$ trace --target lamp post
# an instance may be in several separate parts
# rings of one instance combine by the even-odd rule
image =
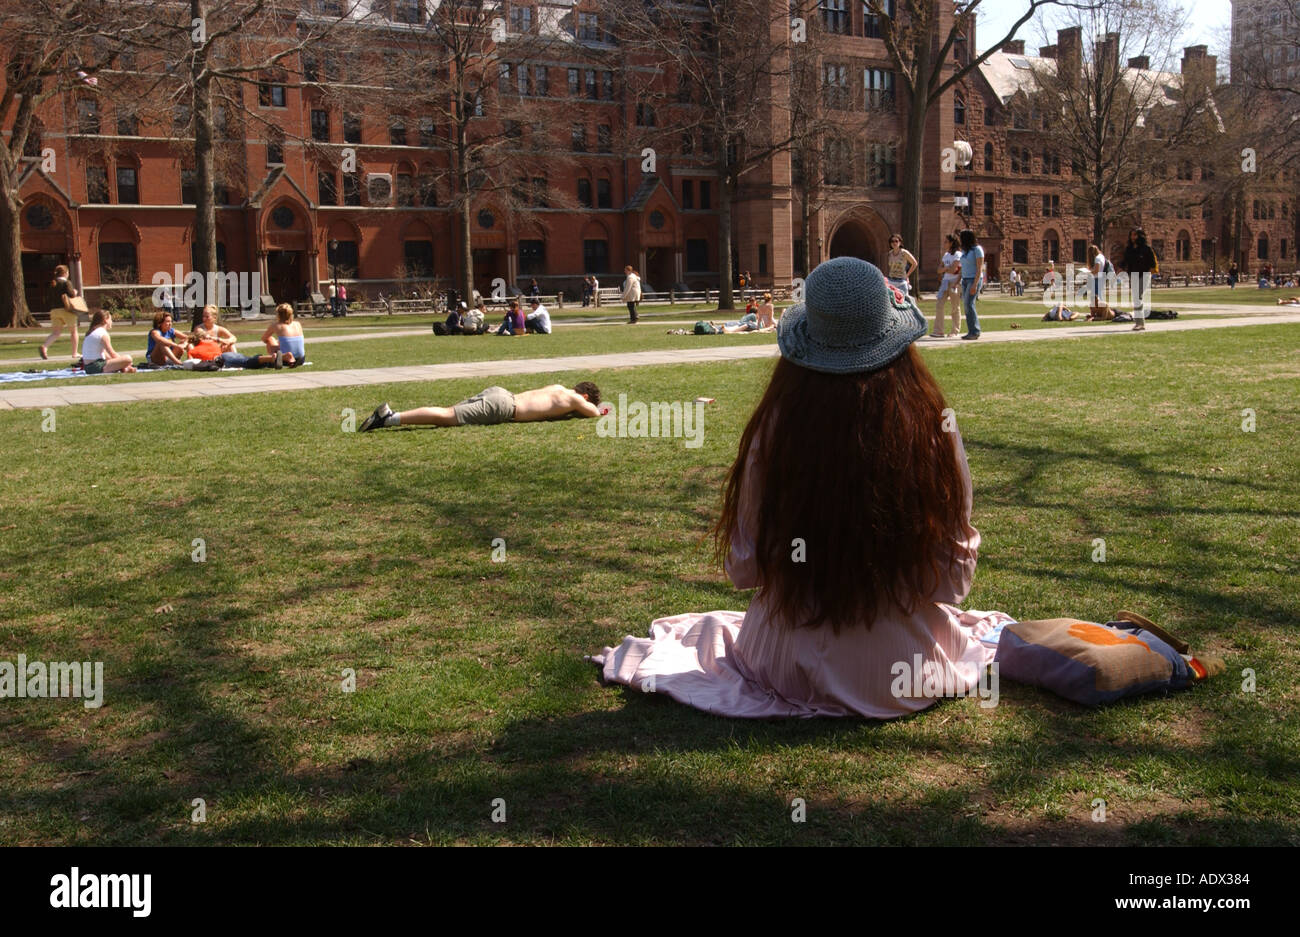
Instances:
[[[972,199],[973,193],[969,192],[970,178],[970,168],[973,164],[974,150],[969,141],[955,140],[952,145],[956,163],[955,182],[962,193],[954,197],[954,206],[962,220],[962,224],[967,228],[973,228],[973,210]],[[916,245],[919,252],[923,245]],[[919,271],[918,269],[918,290],[919,288]]]
[[[331,314],[337,317],[338,311],[338,289],[337,266],[337,250],[340,243],[335,239],[331,239],[329,243],[329,259],[331,271],[331,276],[335,292],[331,299]]]
[[[1212,274],[1211,285],[1217,285],[1217,236],[1211,238],[1212,248]]]

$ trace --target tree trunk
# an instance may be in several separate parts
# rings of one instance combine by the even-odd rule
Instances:
[[[927,115],[924,92],[915,93],[908,114],[904,156],[901,198],[902,202],[901,233],[904,245],[915,254],[920,255],[923,234],[921,222],[924,146],[924,131]],[[876,263],[880,258],[873,258],[871,262]]]
[[[214,142],[213,113],[211,91],[211,78],[207,73],[207,46],[203,44],[196,47],[191,66],[196,186],[195,232],[194,245],[196,271],[203,276],[205,301],[214,302],[215,273],[217,269],[217,246],[215,214]],[[193,18],[207,21],[207,0],[191,0],[191,10]]]
[[[909,96],[901,198],[901,234],[904,246],[920,257],[923,235],[921,219],[924,157],[924,134],[929,109],[932,103],[930,99],[931,88],[938,85],[932,78],[932,63],[929,31],[925,30],[922,36],[914,39],[914,67],[915,83]]]
[[[734,194],[734,183],[728,170],[721,179],[719,203],[719,265],[720,277],[718,310],[734,310],[733,282],[736,275],[732,267],[732,248],[733,236],[732,205]]]
[[[211,90],[206,82],[194,87],[196,194],[195,253],[199,273],[205,275],[205,285],[213,280],[211,275],[217,271],[217,230],[215,218],[215,180]],[[210,299],[209,289],[205,289],[205,295]]]
[[[6,272],[0,276],[0,321],[2,327],[25,328],[35,327],[36,323],[26,305],[21,258],[21,201],[14,195],[0,196],[0,268]]]
[[[800,275],[806,277],[809,271],[809,260],[810,254],[809,249],[811,236],[810,227],[811,210],[807,174],[805,170],[805,183],[801,188],[800,213],[802,237],[802,257],[798,258],[800,265]]]
[[[463,123],[456,127],[457,139],[457,179],[460,190],[459,197],[460,203],[457,215],[457,251],[460,263],[459,276],[459,289],[462,298],[469,306],[473,306],[474,275],[473,268],[471,222],[472,199],[469,168],[467,164],[467,154],[466,131]]]
[[[1245,196],[1245,185],[1239,185],[1235,202],[1235,220],[1233,236],[1234,247],[1232,260],[1238,264],[1239,274],[1245,272],[1245,254],[1242,243],[1244,220]]]

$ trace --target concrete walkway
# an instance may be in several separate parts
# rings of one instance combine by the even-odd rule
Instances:
[[[321,371],[244,371],[227,376],[196,375],[189,379],[132,383],[130,375],[120,375],[119,383],[82,386],[67,384],[47,388],[26,386],[0,390],[0,410],[54,407],[81,404],[215,397],[240,394],[484,377],[700,363],[775,357],[780,353],[775,343],[708,347],[708,337],[690,337],[691,347],[638,352]],[[1107,336],[1139,341],[1157,339],[1160,333],[1300,322],[1300,311],[1219,319],[1162,321],[1150,323],[1145,333],[1134,333],[1127,324],[987,332],[979,339],[980,344]],[[917,343],[922,348],[951,348],[975,345],[957,338],[933,339],[926,336]]]

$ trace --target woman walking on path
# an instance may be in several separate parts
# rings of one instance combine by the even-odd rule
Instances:
[[[961,294],[966,317],[967,333],[961,336],[963,340],[977,340],[981,333],[977,311],[977,299],[983,283],[985,269],[984,250],[977,242],[974,232],[970,229],[965,229],[960,233],[961,259]]]
[[[1089,285],[1091,305],[1094,311],[1094,317],[1100,318],[1099,310],[1105,303],[1105,285],[1108,261],[1097,244],[1089,244],[1088,253],[1092,258]]]
[[[1130,232],[1128,244],[1125,249],[1121,264],[1124,271],[1130,278],[1133,305],[1134,331],[1145,330],[1145,322],[1152,271],[1158,268],[1158,262],[1142,228],[1133,228]]]
[[[77,356],[79,313],[72,301],[80,297],[77,289],[68,281],[69,269],[64,265],[57,265],[55,269],[55,279],[52,284],[55,294],[56,305],[51,308],[50,314],[53,331],[38,348],[41,359],[48,359],[48,347],[60,337],[65,327],[70,330],[73,358]]]
[[[717,552],[737,589],[756,589],[747,610],[680,614],[653,622],[649,638],[631,637],[593,657],[605,680],[643,688],[715,714],[744,718],[843,716],[889,719],[927,708],[940,696],[970,694],[996,653],[979,640],[1007,616],[959,609],[973,582],[980,535],[971,524],[972,486],[960,434],[944,431],[946,406],[942,392],[911,343],[926,333],[926,320],[914,302],[889,286],[877,268],[857,258],[839,257],[820,265],[806,278],[806,301],[786,311],[777,335],[781,358],[741,438],[714,529]],[[897,677],[898,662],[935,677],[929,692]],[[772,484],[795,477],[800,484]]]
[[[910,295],[910,278],[919,266],[915,257],[902,246],[902,237],[897,234],[891,237],[890,244],[891,249],[887,257],[888,278],[891,283],[903,290],[905,295]]]

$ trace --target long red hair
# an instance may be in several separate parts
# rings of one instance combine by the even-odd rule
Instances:
[[[751,447],[761,483],[755,531],[758,580],[778,621],[788,627],[860,625],[868,628],[882,612],[893,607],[909,613],[937,587],[954,540],[962,534],[968,508],[953,432],[945,432],[944,395],[913,346],[900,357],[877,372],[836,375],[817,372],[780,360],[764,395],[742,435],[738,455],[725,484],[722,511],[713,531],[717,559],[725,559],[738,524]],[[796,561],[796,540],[804,541],[802,561]]]

